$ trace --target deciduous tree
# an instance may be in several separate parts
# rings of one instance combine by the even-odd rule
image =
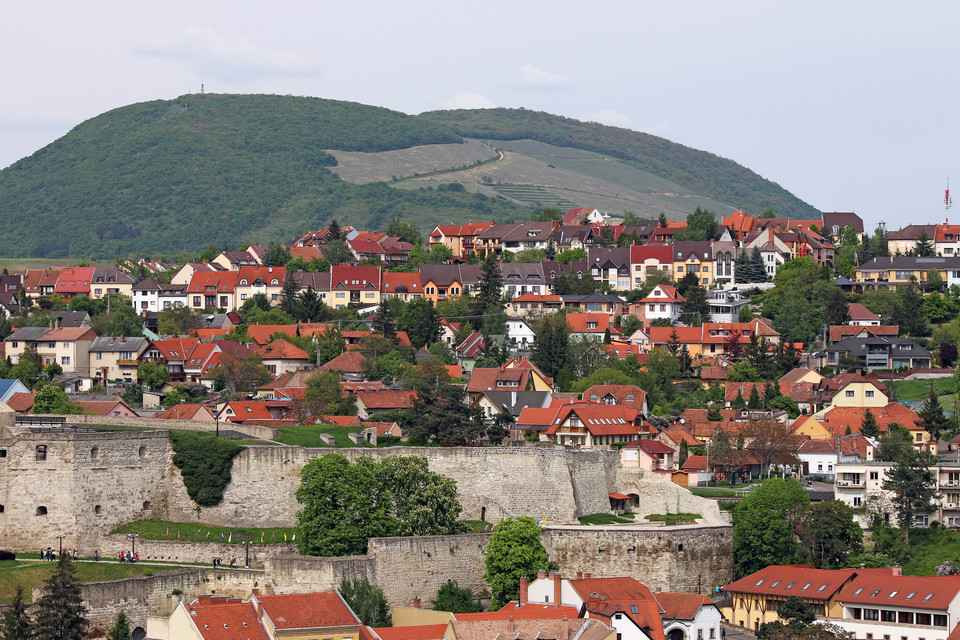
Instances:
[[[338,590],[342,597],[364,625],[372,627],[391,627],[393,623],[389,605],[384,594],[379,586],[371,583],[365,578],[356,578],[354,579],[345,579],[341,582]]]
[[[770,565],[793,563],[797,554],[797,544],[794,537],[791,516],[794,510],[809,503],[809,494],[796,480],[771,478],[764,481],[741,502],[735,508],[733,514],[734,535],[733,552],[735,573],[739,578]]]
[[[546,551],[541,541],[540,528],[531,517],[504,518],[496,527],[488,545],[485,557],[486,570],[484,578],[491,588],[492,596],[491,609],[498,610],[508,602],[519,599],[519,579],[523,576],[533,577],[540,570],[548,570],[552,568]]]

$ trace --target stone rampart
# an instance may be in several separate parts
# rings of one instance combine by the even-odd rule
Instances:
[[[180,430],[215,432],[218,424],[214,421],[199,421],[154,418],[146,417],[124,417],[89,415],[68,415],[59,417],[66,417],[68,425],[118,425],[165,430],[175,429]],[[220,421],[219,429],[238,432],[254,438],[270,440],[276,440],[280,435],[280,431],[274,428],[262,426],[236,424],[225,421]]]
[[[209,564],[214,557],[220,557],[224,565],[228,564],[230,556],[238,559],[238,566],[244,566],[247,556],[245,545],[238,543],[222,543],[216,540],[159,540],[137,539],[135,549],[141,561],[158,561]],[[292,544],[261,544],[254,542],[250,545],[249,554],[250,566],[262,566],[267,558],[275,555],[296,553],[296,546]],[[104,561],[114,561],[121,551],[131,552],[133,548],[130,538],[126,535],[101,536],[99,552]]]
[[[352,459],[362,455],[377,457],[398,455],[426,457],[431,470],[456,479],[464,518],[497,521],[505,516],[524,515],[561,522],[571,522],[586,514],[609,511],[608,493],[616,488],[616,471],[620,463],[615,451],[573,451],[558,447],[516,448],[447,448],[395,447],[380,449],[305,449],[294,447],[252,446],[240,453],[234,461],[231,482],[225,487],[223,500],[218,506],[203,508],[200,518],[206,524],[269,527],[293,527],[299,506],[294,495],[299,486],[301,469],[312,458],[335,452]],[[187,522],[198,521],[195,506],[184,489],[177,469],[170,468],[167,481],[169,519]]]

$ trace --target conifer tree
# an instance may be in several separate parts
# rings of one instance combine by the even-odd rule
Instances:
[[[922,421],[923,426],[930,434],[932,440],[935,441],[939,439],[940,434],[949,429],[950,423],[944,414],[942,406],[940,405],[939,398],[931,381],[930,388],[930,393],[922,408],[918,413]]]
[[[758,389],[758,385],[754,385],[750,393],[749,399],[747,404],[747,408],[754,410],[758,410],[762,408],[762,404],[760,396]]]
[[[117,615],[113,626],[107,634],[107,640],[130,640],[131,636],[129,620],[125,612],[121,610]]]
[[[871,410],[867,408],[861,421],[860,433],[864,436],[873,438],[878,436],[879,431],[877,422]]]
[[[89,624],[85,616],[86,607],[82,601],[75,568],[71,560],[66,555],[61,554],[54,572],[46,582],[44,595],[37,600],[35,617],[33,623],[33,636],[38,640],[84,640]]]
[[[747,407],[747,404],[742,395],[742,389],[738,389],[738,393],[731,406],[734,409],[743,409]]]
[[[26,612],[26,605],[22,586],[17,586],[12,602],[3,615],[2,624],[0,631],[3,640],[28,640],[31,636],[30,620]]]
[[[767,275],[766,266],[763,260],[763,257],[758,247],[754,247],[750,259],[750,281],[759,282],[765,282],[767,279]]]

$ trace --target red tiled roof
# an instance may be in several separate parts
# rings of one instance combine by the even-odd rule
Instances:
[[[194,419],[198,412],[206,414],[212,420],[214,416],[207,405],[192,403],[176,404],[153,417],[163,419],[188,420]]]
[[[795,595],[806,600],[829,600],[852,578],[858,574],[854,569],[830,570],[817,569],[809,565],[772,565],[723,587],[724,591],[731,592],[780,596],[785,597]]]
[[[368,409],[373,409],[410,408],[413,404],[414,391],[384,389],[373,391],[359,391],[356,393],[358,400]]]
[[[848,426],[853,434],[860,434],[860,427],[867,408],[855,407],[836,407],[824,413],[824,417],[817,421],[822,425],[834,436],[845,434]],[[898,423],[906,429],[915,431],[923,429],[916,423],[920,419],[918,413],[897,402],[891,402],[883,407],[874,407],[869,409],[876,419],[879,430],[884,432],[888,430],[891,423]]]
[[[705,455],[691,455],[686,460],[682,466],[682,469],[686,471],[693,471],[706,470],[707,458]]]
[[[692,620],[703,606],[716,606],[713,601],[705,596],[694,594],[659,592],[654,592],[654,596],[663,611],[662,618],[685,620]]]
[[[374,631],[381,640],[441,640],[444,636],[448,624],[421,625],[414,625],[402,627],[384,627],[374,628]]]
[[[389,272],[383,272],[381,287],[383,293],[424,293],[423,292],[421,277],[418,272],[409,273]],[[406,287],[405,292],[400,287]]]
[[[377,266],[363,266],[337,265],[331,267],[331,289],[352,290],[364,289],[369,290],[380,290],[381,268]]]
[[[95,267],[66,267],[61,270],[54,289],[57,293],[64,293],[68,294],[77,293],[90,293],[90,283],[93,277],[95,271]]]
[[[601,610],[603,616],[610,606],[616,607],[618,611],[629,617],[640,629],[649,629],[648,633],[653,640],[664,640],[661,618],[661,609],[649,588],[632,578],[585,578],[568,581],[584,602],[588,610]],[[597,599],[594,595],[605,598],[602,600]]]
[[[559,606],[528,602],[523,604],[515,602],[510,602],[497,611],[470,613],[460,613],[454,614],[456,620],[460,621],[475,620],[502,620],[512,618],[516,620],[560,619],[566,615],[570,620],[579,616],[576,607],[563,605]]]
[[[261,608],[278,630],[289,629],[308,629],[313,628],[362,626],[360,621],[337,592],[322,592],[320,593],[272,595],[268,596],[255,596],[261,602]]]
[[[642,429],[633,423],[642,415],[635,409],[616,405],[570,404],[562,407],[553,423],[546,433],[551,436],[558,431],[559,427],[568,417],[572,413],[576,414],[583,426],[594,436],[607,435],[617,435],[636,436]]]
[[[348,350],[319,367],[318,370],[325,371],[336,371],[334,372],[357,374],[363,372],[362,364],[365,358],[361,352],[354,350]]]
[[[844,339],[856,336],[863,332],[871,336],[893,336],[895,337],[899,335],[899,325],[862,326],[848,325],[831,325],[829,329],[829,337],[831,343],[838,342]]]
[[[881,604],[888,606],[930,610],[946,611],[960,593],[960,576],[912,576],[884,574],[880,571],[861,571],[841,592],[837,600],[844,603],[871,605]]]
[[[298,329],[298,325],[295,324],[291,325],[248,325],[246,331],[248,338],[260,345],[267,344],[275,333],[283,333],[292,337],[297,335]]]
[[[195,271],[187,288],[187,294],[200,294],[207,295],[233,293],[238,280],[239,272],[235,271]]]
[[[28,413],[32,407],[35,395],[34,393],[27,393],[19,392],[14,394],[7,400],[6,404],[17,413]]]
[[[566,321],[572,332],[579,333],[604,333],[609,328],[612,335],[620,335],[620,330],[610,324],[610,316],[607,314],[595,313],[571,313],[566,316]],[[594,327],[589,328],[587,324],[594,324]]]
[[[269,640],[269,636],[265,628],[259,620],[254,605],[249,602],[241,602],[232,598],[222,598],[223,602],[216,602],[221,598],[216,598],[211,601],[194,603],[186,607],[190,613],[189,619],[195,626],[204,640]]]
[[[633,408],[641,410],[647,395],[645,391],[636,385],[627,385],[602,384],[595,385],[585,390],[582,395],[583,401],[593,402],[593,396],[597,396],[597,401],[602,402],[606,396],[612,396],[616,401],[617,405]],[[632,400],[627,399],[632,396]]]
[[[673,302],[685,302],[685,298],[677,291],[675,287],[668,285],[656,285],[648,296],[638,301],[640,303]],[[663,292],[664,296],[657,296],[653,295],[658,289]]]
[[[303,350],[284,339],[277,339],[273,341],[257,350],[257,354],[263,360],[298,360],[309,361],[309,355]]]

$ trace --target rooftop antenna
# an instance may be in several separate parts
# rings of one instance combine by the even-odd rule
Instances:
[[[950,197],[949,184],[949,177],[947,180],[947,186],[945,190],[944,205],[945,203],[945,224],[949,225],[949,218],[948,220],[949,210],[952,204],[952,198]]]

